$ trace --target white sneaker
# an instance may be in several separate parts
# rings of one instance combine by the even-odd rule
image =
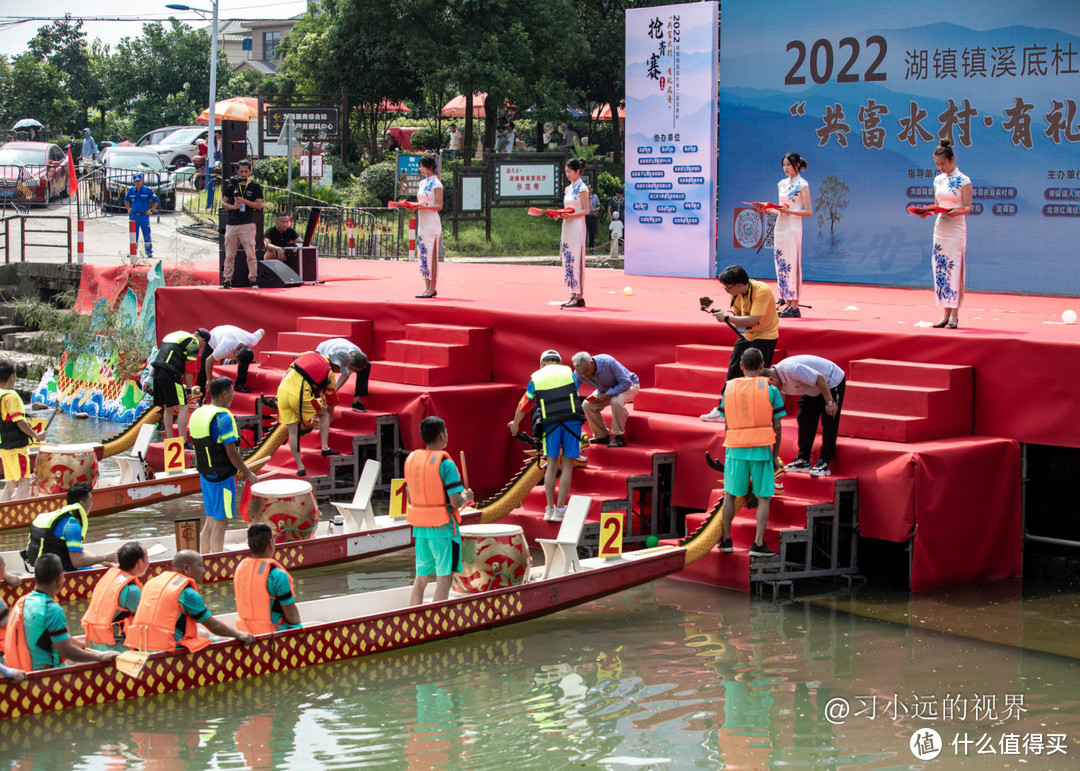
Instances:
[[[707,413],[700,415],[700,420],[708,422],[725,422],[724,416],[720,411],[719,405]]]
[[[566,511],[566,507],[555,507],[553,513],[551,517],[551,521],[558,522],[563,521]]]
[[[550,521],[554,515],[555,507],[553,506],[547,506],[545,510],[544,517],[543,516],[544,521]]]

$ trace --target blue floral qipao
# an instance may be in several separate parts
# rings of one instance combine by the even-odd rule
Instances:
[[[439,251],[441,246],[441,219],[439,211],[420,209],[417,213],[416,249],[422,277],[426,280],[436,280]],[[436,201],[435,190],[444,188],[437,175],[426,176],[420,183],[417,192],[417,200],[424,205],[435,205]]]
[[[560,255],[564,273],[564,281],[570,294],[583,295],[583,269],[585,260],[586,238],[586,225],[584,216],[562,220]],[[583,190],[587,191],[587,186],[581,179],[565,188],[563,204],[565,208],[571,208],[576,212],[583,210],[579,195]]]
[[[966,247],[966,216],[949,217],[939,214],[936,219],[933,237],[932,268],[934,283],[936,306],[946,308],[959,308],[963,299],[964,285],[964,267]],[[955,168],[950,174],[938,174],[934,180],[935,200],[938,205],[945,208],[957,208],[963,206],[962,189],[971,183],[971,179]]]
[[[784,300],[798,300],[801,292],[801,273],[802,217],[792,214],[778,213],[774,230],[774,259],[780,298]],[[801,191],[809,185],[799,174],[792,178],[785,178],[778,182],[778,203],[795,211],[803,211]]]

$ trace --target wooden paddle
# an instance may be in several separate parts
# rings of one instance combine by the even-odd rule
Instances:
[[[148,659],[151,654],[149,651],[141,651],[129,650],[119,654],[115,660],[115,664],[118,671],[122,674],[129,677],[136,678],[140,677]]]
[[[468,476],[465,454],[463,450],[460,453],[461,468],[463,485],[465,489],[469,489]]]

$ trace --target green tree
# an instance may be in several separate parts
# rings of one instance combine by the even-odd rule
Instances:
[[[76,134],[89,123],[89,110],[103,95],[100,83],[93,78],[91,68],[91,55],[81,20],[74,22],[69,14],[63,19],[41,27],[28,44],[28,53],[56,68],[60,75],[60,85],[77,106],[77,110],[66,116],[63,123],[51,127],[64,130],[69,134]]]
[[[76,106],[63,85],[62,73],[52,65],[41,61],[35,54],[28,52],[15,57],[9,64],[5,58],[0,74],[0,124],[8,127],[21,118],[35,118],[48,127],[55,128],[66,126]]]
[[[832,234],[836,223],[840,221],[843,209],[847,207],[849,202],[847,196],[850,191],[847,185],[834,176],[829,174],[822,182],[818,192],[818,197],[814,202],[814,206],[818,213],[819,228],[822,228],[827,220],[830,227],[830,234]]]
[[[254,69],[248,69],[236,72],[232,72],[228,75],[224,86],[218,89],[220,99],[227,99],[233,97],[255,97],[260,87],[266,95],[287,94],[292,92],[293,84],[286,78],[279,75],[270,75]],[[219,79],[221,74],[219,70]]]
[[[619,105],[625,100],[625,0],[576,0],[580,28],[589,42],[587,59],[579,71],[588,102],[608,105],[613,118],[617,118]],[[613,119],[611,125],[615,163],[621,163],[623,148],[619,120]]]
[[[144,25],[141,37],[121,39],[104,69],[103,75],[109,104],[119,117],[129,119],[134,136],[164,125],[192,123],[208,102],[210,37],[204,30],[191,30],[174,18],[167,23],[155,22]],[[219,86],[228,79],[229,66],[225,54],[219,50],[218,59]]]
[[[299,92],[337,94],[347,90],[350,104],[355,112],[350,121],[356,120],[371,158],[377,154],[377,142],[384,132],[389,117],[380,109],[384,101],[393,102],[420,98],[422,81],[416,63],[429,55],[430,41],[424,39],[417,14],[419,0],[387,0],[383,3],[364,0],[324,0],[311,8],[294,26],[284,41],[284,74],[295,82]]]

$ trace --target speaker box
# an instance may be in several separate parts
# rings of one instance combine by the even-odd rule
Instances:
[[[247,132],[248,126],[247,122],[232,120],[223,120],[220,125],[221,129],[222,159],[225,180],[236,175],[235,165],[238,160],[249,158]]]
[[[284,263],[277,260],[263,260],[258,263],[258,283],[261,288],[282,288],[302,286],[304,282],[299,275]]]
[[[301,247],[294,249],[286,250],[286,264],[306,283],[314,283],[318,281],[318,255],[317,248],[312,246]]]

